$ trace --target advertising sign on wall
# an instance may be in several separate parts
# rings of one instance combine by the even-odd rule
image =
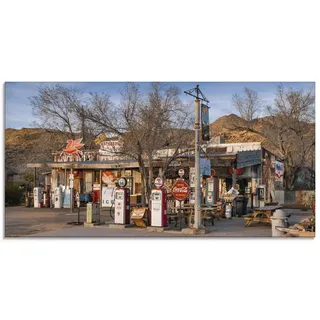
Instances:
[[[283,162],[277,161],[275,161],[275,181],[279,181],[282,182],[283,180],[284,170],[284,166]]]

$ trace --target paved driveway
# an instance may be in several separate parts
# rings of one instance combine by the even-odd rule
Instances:
[[[189,235],[183,235],[176,231],[164,232],[163,233],[149,232],[145,229],[131,228],[121,229],[123,230],[109,228],[105,226],[91,227],[75,226],[67,223],[77,222],[78,217],[77,213],[71,213],[69,209],[55,209],[43,208],[39,209],[31,208],[20,207],[7,207],[5,213],[5,237],[24,237],[28,236],[45,237],[194,237]],[[241,218],[215,220],[215,226],[208,225],[207,227],[209,232],[201,237],[271,237],[271,229],[270,225],[261,223],[253,223],[249,228],[244,228],[245,221]],[[301,212],[287,209],[286,211],[293,213],[289,221],[292,224],[296,223],[305,217],[309,216],[311,212]],[[110,215],[109,210],[103,209],[101,213],[101,221],[108,223],[112,222]],[[85,208],[81,208],[80,217],[80,221],[85,221]]]

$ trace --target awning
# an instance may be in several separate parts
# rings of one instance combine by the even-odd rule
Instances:
[[[32,168],[51,168],[74,169],[118,169],[135,168],[139,168],[138,162],[129,160],[115,160],[113,161],[90,161],[68,162],[49,162],[31,163],[27,164],[27,167]]]
[[[243,168],[261,164],[262,152],[262,150],[252,150],[250,151],[244,151],[238,152],[237,157],[237,168]]]

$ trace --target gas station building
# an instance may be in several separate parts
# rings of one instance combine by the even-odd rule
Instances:
[[[274,201],[276,189],[283,189],[283,177],[279,177],[275,174],[277,162],[282,161],[264,148],[260,142],[238,143],[218,143],[211,141],[207,144],[202,146],[201,161],[202,187],[205,187],[205,180],[212,175],[215,181],[214,196],[215,201],[224,196],[229,189],[233,186],[239,191],[240,195],[246,195],[249,199],[248,206],[258,206],[260,196],[257,191],[264,193],[264,202]],[[98,150],[83,150],[80,157],[74,154],[66,154],[62,152],[56,152],[52,154],[53,162],[29,163],[28,168],[34,168],[36,182],[37,169],[41,168],[49,172],[46,176],[46,188],[52,190],[61,185],[71,187],[80,194],[81,201],[88,202],[93,192],[98,190],[101,192],[103,187],[115,187],[117,180],[121,177],[125,177],[127,181],[127,186],[130,190],[130,204],[141,204],[141,193],[142,185],[140,169],[137,161],[115,155],[105,142]],[[178,176],[178,169],[183,168],[185,172],[184,178],[190,185],[190,200],[193,196],[194,187],[193,183],[194,173],[192,169],[194,165],[194,151],[187,149],[168,164],[168,157],[174,152],[170,149],[159,150],[153,161],[153,179],[163,175],[164,185],[168,192],[169,198],[174,181]]]

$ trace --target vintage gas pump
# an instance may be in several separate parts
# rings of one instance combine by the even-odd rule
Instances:
[[[34,199],[34,207],[36,208],[40,208],[42,201],[42,194],[41,189],[40,187],[36,187],[33,189]]]
[[[152,189],[151,194],[151,226],[156,227],[165,227],[168,225],[167,212],[167,195],[166,190],[163,186],[163,179],[159,177],[157,178],[156,178],[154,183],[156,187],[155,189]]]
[[[207,178],[206,183],[206,197],[205,202],[207,207],[213,206],[216,201],[215,196],[215,181],[213,177],[209,177],[211,178]]]
[[[71,208],[71,188],[68,186],[66,186],[66,187],[63,194],[63,208]]]
[[[100,183],[99,183],[96,181],[93,185],[93,194],[92,201],[96,203],[100,203]]]
[[[248,202],[247,206],[253,208],[253,195],[251,185],[251,184],[250,182],[246,188],[245,186],[245,194],[248,198]]]
[[[63,197],[62,188],[60,187],[56,187],[54,191],[54,208],[62,208],[63,202]]]
[[[118,181],[120,188],[116,188],[115,195],[115,211],[114,220],[115,224],[129,224],[130,222],[130,189],[125,187],[127,184],[127,180],[124,178],[120,178]]]
[[[43,193],[43,203],[44,207],[50,207],[50,194],[51,194],[50,190],[50,186],[46,186],[45,189],[45,191]]]

